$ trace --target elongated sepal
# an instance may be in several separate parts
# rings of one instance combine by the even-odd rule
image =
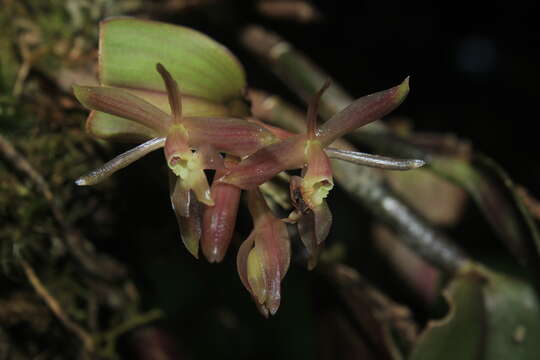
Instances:
[[[162,138],[155,138],[144,143],[119,155],[108,162],[101,167],[87,174],[82,176],[75,181],[76,184],[80,186],[94,185],[102,181],[110,176],[117,171],[127,166],[151,152],[164,146],[165,142],[165,138],[161,137]]]
[[[290,261],[290,246],[288,234],[285,224],[274,216],[269,209],[260,191],[256,189],[248,192],[248,200],[250,211],[254,219],[254,229],[239,251],[237,261],[238,271],[244,285],[254,297],[259,305],[273,315],[278,309],[281,299],[280,284],[288,269]]]
[[[240,162],[239,165],[230,170],[221,180],[222,181],[239,187],[243,189],[253,189],[276,175],[281,171],[303,167],[305,161],[304,146],[306,140],[304,135],[298,135],[265,147],[257,151]]]
[[[245,74],[238,60],[224,47],[200,32],[185,27],[151,21],[127,18],[116,18],[103,21],[100,25],[100,41],[99,64],[100,80],[103,85],[145,89],[155,91],[164,91],[163,81],[155,70],[156,63],[162,63],[176,80],[181,84],[183,93],[221,103],[227,102],[240,97],[245,86]]]
[[[201,243],[202,252],[209,262],[220,262],[224,257],[231,241],[233,236],[236,220],[240,199],[241,190],[235,186],[216,181],[214,181],[211,187],[211,191],[215,206],[211,207],[205,207],[203,215],[203,223]],[[215,178],[218,179],[227,171],[223,168],[216,171]]]
[[[99,111],[92,111],[89,116],[86,122],[86,131],[93,136],[98,138],[116,141],[133,142],[144,141],[159,136],[160,132],[131,120],[126,119]],[[230,111],[226,106],[203,99],[182,94],[182,114],[185,116],[191,116],[217,118],[230,116]],[[139,89],[124,89],[128,92],[154,105],[167,114],[171,112],[167,94],[163,92],[151,91],[146,91]],[[261,146],[249,148],[252,153]],[[204,141],[199,139],[198,145]]]
[[[109,87],[81,86],[73,85],[74,93],[76,97],[83,105],[89,109],[99,111],[134,121],[139,124],[153,130],[159,134],[164,135],[170,120],[168,115],[157,107],[122,89]]]
[[[268,124],[256,118],[248,118],[247,121],[258,125],[262,127],[274,135],[277,139],[282,140],[283,140],[290,137],[295,136],[295,133],[290,132],[279,127]]]
[[[307,160],[307,169],[301,183],[301,193],[304,201],[311,210],[321,205],[331,189],[333,188],[332,170],[330,161],[319,141],[315,140],[308,140],[305,147],[305,151]]]
[[[278,139],[270,132],[257,124],[241,119],[233,118],[215,118],[193,117],[184,117],[183,121],[190,134],[190,144],[194,147],[198,147],[204,144],[208,144],[218,151],[227,153],[234,156],[243,157],[249,155],[266,146],[278,141]]]
[[[306,132],[309,139],[314,139],[316,135],[317,121],[317,116],[320,98],[321,98],[324,92],[331,84],[330,78],[326,80],[326,81],[313,97],[309,103],[308,107],[307,116],[307,127]]]
[[[389,113],[402,103],[409,91],[409,78],[407,77],[401,84],[390,89],[365,96],[356,100],[343,110],[333,116],[328,121],[321,125],[317,131],[317,136],[323,145],[326,146],[345,134],[382,117]]]

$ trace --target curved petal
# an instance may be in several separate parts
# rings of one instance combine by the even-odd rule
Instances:
[[[165,138],[155,138],[125,152],[114,158],[99,168],[87,174],[82,176],[75,181],[77,185],[81,186],[92,185],[96,184],[107,178],[117,171],[127,166],[151,152],[164,146],[165,142]]]
[[[317,136],[323,145],[325,147],[341,136],[371,122],[381,118],[399,106],[409,92],[409,78],[407,77],[401,84],[392,88],[362,97],[356,100],[343,110],[333,116],[318,128],[317,132]]]

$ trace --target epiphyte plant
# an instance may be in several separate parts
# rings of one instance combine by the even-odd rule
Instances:
[[[253,297],[260,311],[266,316],[276,313],[280,303],[280,284],[290,264],[290,241],[286,223],[296,224],[301,240],[309,254],[308,268],[315,267],[320,248],[330,230],[332,216],[325,199],[333,186],[330,156],[371,166],[380,166],[402,170],[423,166],[420,160],[381,159],[371,156],[329,148],[334,140],[389,113],[403,101],[409,91],[408,78],[398,86],[357,99],[322,125],[317,125],[318,101],[330,83],[325,83],[309,104],[307,114],[307,131],[302,134],[291,134],[252,118],[242,96],[246,84],[244,71],[238,60],[225,48],[206,36],[192,29],[161,23],[124,18],[104,21],[100,29],[99,86],[74,86],[75,97],[86,107],[92,110],[86,122],[86,129],[91,135],[102,139],[144,142],[77,180],[77,185],[93,185],[152,151],[163,148],[171,180],[171,203],[178,220],[182,240],[189,252],[198,258],[199,246],[210,263],[222,260],[232,239],[242,190],[246,190],[249,208],[255,228],[239,248],[237,259],[238,271],[243,284]],[[290,176],[290,193],[294,211],[285,219],[278,219],[268,207],[259,187],[281,172],[301,168],[301,176]],[[207,170],[215,170],[213,183],[208,185]],[[162,46],[162,39],[170,39],[167,47]]]

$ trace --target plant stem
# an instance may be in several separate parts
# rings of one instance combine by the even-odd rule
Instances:
[[[21,264],[28,279],[28,280],[36,292],[43,300],[47,306],[66,328],[74,333],[81,341],[85,350],[91,354],[94,350],[94,340],[85,330],[76,323],[70,319],[63,309],[61,304],[51,294],[36,274],[32,267],[25,261],[21,259]]]

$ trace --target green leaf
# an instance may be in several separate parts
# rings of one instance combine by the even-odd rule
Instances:
[[[468,271],[454,279],[445,292],[450,308],[448,315],[441,320],[432,321],[420,337],[409,359],[414,360],[448,360],[452,359],[469,360],[504,360],[509,359],[532,360],[537,359],[540,352],[540,343],[536,340],[540,338],[540,306],[535,292],[529,284],[519,279],[492,272],[483,268],[477,267]]]
[[[477,276],[468,276],[455,279],[445,293],[451,311],[444,319],[431,322],[420,338],[409,359],[414,360],[439,360],[454,359],[465,360],[482,359],[481,355],[485,328],[485,313],[482,289],[483,278]]]
[[[156,63],[162,63],[179,83],[181,93],[221,103],[225,103],[241,96],[246,83],[244,70],[236,58],[224,47],[200,32],[185,27],[162,23],[128,18],[117,18],[101,22],[100,31],[100,55],[99,59],[100,81],[103,85],[143,89],[155,91],[164,91],[164,84],[156,69]]]
[[[485,300],[485,305],[489,315],[487,319],[489,330],[489,336],[486,343],[486,352],[485,359],[494,360],[504,360],[508,359],[531,360],[538,359],[540,352],[540,310],[538,298],[533,288],[526,282],[498,274],[491,274],[489,281],[484,288]]]

